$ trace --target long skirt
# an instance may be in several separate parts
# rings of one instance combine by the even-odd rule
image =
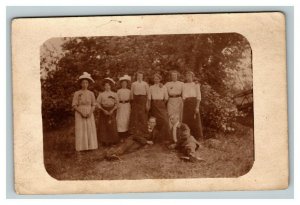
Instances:
[[[131,107],[130,103],[119,103],[119,107],[118,108],[116,117],[117,123],[117,128],[118,132],[124,133],[122,132],[127,132],[129,127],[129,123],[130,117]]]
[[[118,136],[116,120],[116,111],[111,115],[107,115],[101,111],[100,110],[98,129],[99,141],[104,145],[110,145],[117,144],[120,140],[119,136]],[[105,107],[101,106],[106,110],[109,111],[113,109],[113,107]]]
[[[75,147],[76,151],[81,151],[86,150],[97,149],[98,147],[97,136],[95,122],[94,116],[92,113],[91,117],[87,118],[83,118],[78,112],[75,112]],[[91,109],[91,105],[81,105],[77,108],[85,114],[89,113]]]
[[[160,132],[159,139],[157,139],[158,142],[167,141],[171,140],[170,132],[168,115],[166,106],[164,101],[162,100],[152,100],[151,103],[151,116],[155,117],[157,122],[157,128],[159,131]]]
[[[130,120],[130,126],[129,130],[130,134],[136,134],[147,133],[148,131],[147,120],[148,122],[148,114],[146,108],[147,100],[147,96],[145,95],[134,95],[133,97],[131,113]]]
[[[197,104],[197,100],[195,97],[191,97],[186,99],[185,98],[183,109],[183,117],[182,122],[188,125],[191,131],[191,135],[195,137],[196,140],[203,140],[203,133],[201,120],[200,115],[200,111],[199,113],[195,115],[195,111]],[[200,110],[200,107],[199,108]]]
[[[183,102],[181,97],[171,97],[168,99],[167,108],[169,116],[170,118],[170,116],[175,114],[179,116],[179,121],[182,122],[182,114],[183,106]]]

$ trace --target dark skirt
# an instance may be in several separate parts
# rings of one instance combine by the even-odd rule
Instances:
[[[148,115],[146,108],[147,100],[147,96],[145,95],[134,95],[133,98],[133,100],[131,104],[132,105],[131,112],[129,130],[130,134],[136,134],[147,133],[148,129],[147,127]]]
[[[197,104],[197,100],[195,97],[191,97],[184,100],[183,113],[183,117],[182,122],[188,125],[191,131],[191,135],[195,137],[198,140],[203,140],[203,136],[202,125],[200,116],[200,112],[196,115],[195,116],[195,111]],[[199,108],[200,110],[200,105]]]
[[[109,145],[116,144],[120,141],[120,137],[118,136],[116,120],[116,111],[111,115],[109,116],[104,113],[102,112],[104,111],[100,111],[99,121],[98,126],[98,131],[99,141],[104,145]],[[106,110],[109,111],[113,109],[113,107],[105,107],[101,106]]]
[[[158,129],[160,134],[159,135],[157,140],[158,142],[167,141],[171,140],[170,133],[169,122],[166,104],[165,103],[163,100],[152,100],[151,103],[151,116],[155,117],[157,122],[157,129]]]

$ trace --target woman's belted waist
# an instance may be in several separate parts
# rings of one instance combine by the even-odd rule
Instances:
[[[115,104],[113,105],[107,105],[101,104],[101,107],[105,108],[109,108],[107,109],[112,108],[116,105]]]
[[[177,94],[179,95],[169,95],[169,98],[175,98],[182,97],[181,94]]]
[[[130,100],[127,100],[123,101],[119,101],[119,103],[125,104],[130,102]]]

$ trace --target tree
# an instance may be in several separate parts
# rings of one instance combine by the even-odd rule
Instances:
[[[161,35],[110,37],[89,37],[69,38],[62,44],[62,53],[59,58],[47,65],[43,59],[41,62],[41,67],[47,70],[46,77],[41,79],[42,85],[42,101],[43,121],[45,127],[57,127],[73,115],[71,107],[72,94],[80,87],[75,84],[79,76],[85,71],[91,73],[96,83],[89,88],[97,95],[101,90],[101,79],[108,76],[116,80],[121,76],[125,74],[133,75],[138,70],[143,70],[145,73],[145,78],[151,85],[152,81],[151,76],[157,71],[163,76],[164,82],[168,81],[169,71],[174,69],[183,74],[188,70],[193,70],[201,84],[202,96],[201,109],[204,127],[216,130],[220,129],[225,130],[238,114],[236,107],[232,99],[233,95],[243,90],[252,88],[251,48],[247,40],[239,34],[235,33],[226,33],[222,34],[203,34],[181,35]],[[42,59],[49,57],[45,54]],[[180,79],[185,80],[182,74]]]

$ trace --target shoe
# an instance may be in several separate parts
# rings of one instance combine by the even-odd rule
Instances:
[[[109,156],[106,158],[110,161],[114,161],[121,160],[119,156],[118,158],[118,156],[114,154],[114,155]]]
[[[186,156],[181,156],[180,159],[182,159],[184,161],[190,161],[190,157]]]

